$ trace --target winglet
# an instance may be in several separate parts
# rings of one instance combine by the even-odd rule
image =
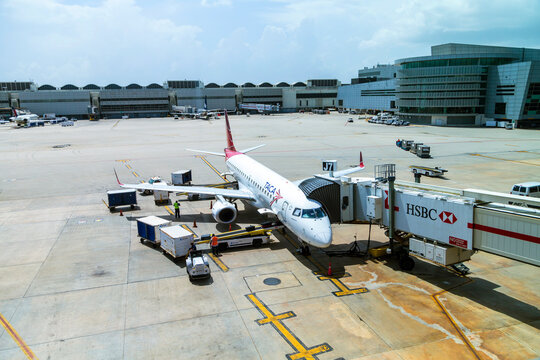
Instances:
[[[228,117],[227,110],[225,110],[226,132],[227,130],[227,149],[233,151],[237,151],[234,144],[231,131]]]
[[[363,161],[362,152],[360,152],[360,160],[359,167],[362,169],[366,168],[365,167]]]
[[[118,184],[122,186],[124,185],[124,184],[120,182],[119,178],[115,169],[114,170],[114,171],[116,178]]]

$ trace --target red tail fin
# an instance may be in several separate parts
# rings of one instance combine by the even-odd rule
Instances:
[[[228,117],[227,111],[225,109],[226,132],[227,130],[227,149],[232,151],[236,151],[236,149],[233,140],[229,122]]]
[[[362,152],[360,152],[360,162],[359,167],[363,169],[364,168],[365,168],[363,161]]]

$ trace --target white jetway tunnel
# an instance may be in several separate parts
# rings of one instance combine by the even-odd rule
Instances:
[[[464,190],[431,186],[417,183],[398,182],[395,186],[394,213],[394,230],[404,233],[410,233],[412,237],[437,246],[462,249],[458,256],[472,255],[473,250],[481,250],[540,266],[540,210],[524,207],[507,205],[509,201],[515,200],[515,196],[499,193],[490,193],[480,190]],[[388,184],[369,178],[344,178],[334,180],[341,185],[341,221],[371,221],[385,227],[389,226]]]

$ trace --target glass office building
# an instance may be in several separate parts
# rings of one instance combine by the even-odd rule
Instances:
[[[394,62],[397,67],[396,92],[397,115],[414,123],[438,125],[483,125],[488,119],[513,121],[521,125],[534,125],[540,118],[540,112],[535,111],[536,97],[535,92],[540,79],[540,50],[534,49],[458,44],[445,44],[432,47],[432,56],[399,59]]]

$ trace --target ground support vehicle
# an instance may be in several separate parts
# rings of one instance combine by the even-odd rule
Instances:
[[[425,175],[427,176],[434,177],[443,176],[443,174],[449,171],[440,167],[433,167],[435,168],[423,166],[412,165],[408,167],[410,168],[412,173],[415,174]]]
[[[259,226],[249,226],[243,229],[214,234],[218,237],[218,248],[222,251],[232,247],[251,246],[258,247],[269,242],[271,231],[276,229],[283,228],[282,224],[278,222],[268,222],[270,223],[265,223]],[[209,243],[213,234],[206,234],[197,239],[195,243],[199,244]]]
[[[208,259],[203,253],[202,248],[205,246],[197,245],[195,250],[190,251],[186,259],[186,270],[188,274],[190,280],[206,278],[210,277],[210,269]],[[207,250],[208,246],[205,247]]]

